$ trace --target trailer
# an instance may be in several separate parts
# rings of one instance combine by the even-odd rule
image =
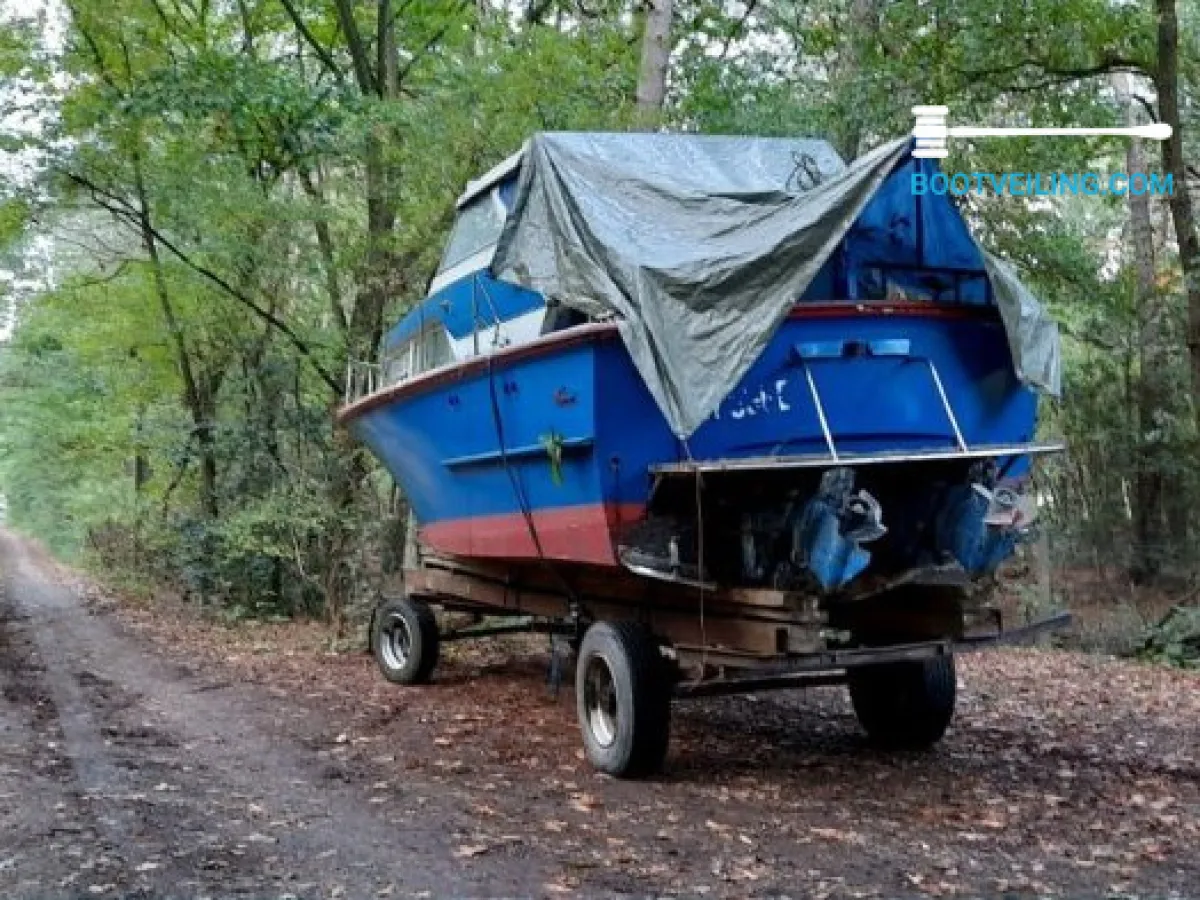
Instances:
[[[551,573],[466,562],[432,555],[404,573],[404,594],[384,600],[374,613],[371,646],[384,678],[401,685],[426,684],[433,676],[442,643],[516,633],[549,633],[565,638],[574,652],[577,712],[587,757],[601,771],[630,778],[659,771],[667,750],[672,700],[847,684],[855,713],[867,734],[879,747],[922,750],[939,740],[952,719],[956,694],[955,655],[999,645],[1024,642],[1069,625],[1069,612],[1006,629],[1001,611],[979,596],[952,566],[911,573],[902,583],[885,585],[844,608],[822,609],[811,595],[771,589],[723,589],[708,585],[625,578],[598,571],[565,585]],[[450,630],[440,628],[435,612],[472,614],[489,624]],[[879,611],[907,600],[921,615],[905,615],[901,630]],[[865,645],[854,638],[865,629],[879,638]]]

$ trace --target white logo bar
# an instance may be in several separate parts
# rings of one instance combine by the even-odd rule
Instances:
[[[922,106],[911,107],[916,121],[912,133],[917,142],[912,155],[918,158],[944,158],[948,156],[947,141],[948,137],[1076,136],[1128,136],[1160,141],[1168,139],[1172,133],[1172,127],[1164,122],[1139,126],[1090,128],[1084,127],[1018,127],[1014,128],[963,126],[948,126],[947,121],[949,110],[947,106]]]

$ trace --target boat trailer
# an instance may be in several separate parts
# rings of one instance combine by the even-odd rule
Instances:
[[[573,576],[569,583],[550,566],[517,568],[432,556],[404,572],[403,593],[381,602],[371,620],[372,649],[384,675],[397,684],[417,684],[431,679],[443,643],[522,633],[547,633],[575,651],[578,716],[589,759],[603,771],[622,776],[648,775],[659,768],[666,753],[671,700],[848,684],[858,719],[876,742],[895,748],[919,748],[935,743],[950,722],[955,699],[954,656],[995,646],[1024,642],[1068,626],[1071,614],[1063,612],[1017,627],[1004,629],[999,610],[973,600],[963,580],[943,568],[911,573],[858,598],[859,605],[868,608],[925,597],[928,610],[905,609],[904,621],[919,629],[923,621],[931,636],[862,641],[862,622],[843,610],[826,607],[817,596],[789,591],[738,588],[720,589],[693,582],[677,584],[605,571]],[[441,627],[433,612],[470,614],[474,621],[461,627]],[[561,658],[552,653],[552,680]]]

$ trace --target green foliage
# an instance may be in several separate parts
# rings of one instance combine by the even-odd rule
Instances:
[[[1150,661],[1190,668],[1200,668],[1200,607],[1175,606],[1161,621],[1147,631],[1139,656]]]
[[[563,484],[562,466],[564,445],[562,436],[555,432],[540,436],[541,443],[546,452],[549,459],[552,483],[558,486]]]
[[[132,583],[163,584],[244,614],[340,613],[394,564],[395,523],[403,515],[368,456],[332,427],[330,413],[339,399],[319,373],[341,371],[349,355],[372,350],[379,331],[368,303],[377,278],[371,258],[381,253],[387,267],[383,320],[390,320],[419,297],[437,261],[461,185],[518,147],[533,129],[624,127],[631,106],[637,54],[628,19],[582,19],[563,27],[513,22],[505,11],[432,2],[394,7],[401,89],[389,92],[374,69],[363,86],[348,35],[330,2],[293,3],[306,35],[279,2],[196,9],[74,0],[62,55],[38,46],[36,28],[6,32],[4,64],[55,98],[52,117],[25,144],[41,156],[40,182],[11,185],[0,226],[5,242],[24,233],[50,243],[59,274],[22,303],[14,339],[0,361],[0,479],[12,523],[46,539],[63,555],[86,558]],[[77,205],[92,209],[83,228],[66,228],[67,210]],[[376,35],[371,5],[358,5],[361,34]],[[35,202],[48,212],[34,221],[27,215]]]
[[[21,198],[17,197],[0,203],[0,252],[20,237],[24,232],[29,220],[29,204]]]

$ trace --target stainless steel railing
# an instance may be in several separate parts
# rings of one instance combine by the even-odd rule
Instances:
[[[378,390],[382,385],[382,368],[379,364],[352,360],[347,365],[345,384],[345,403],[350,404]]]

